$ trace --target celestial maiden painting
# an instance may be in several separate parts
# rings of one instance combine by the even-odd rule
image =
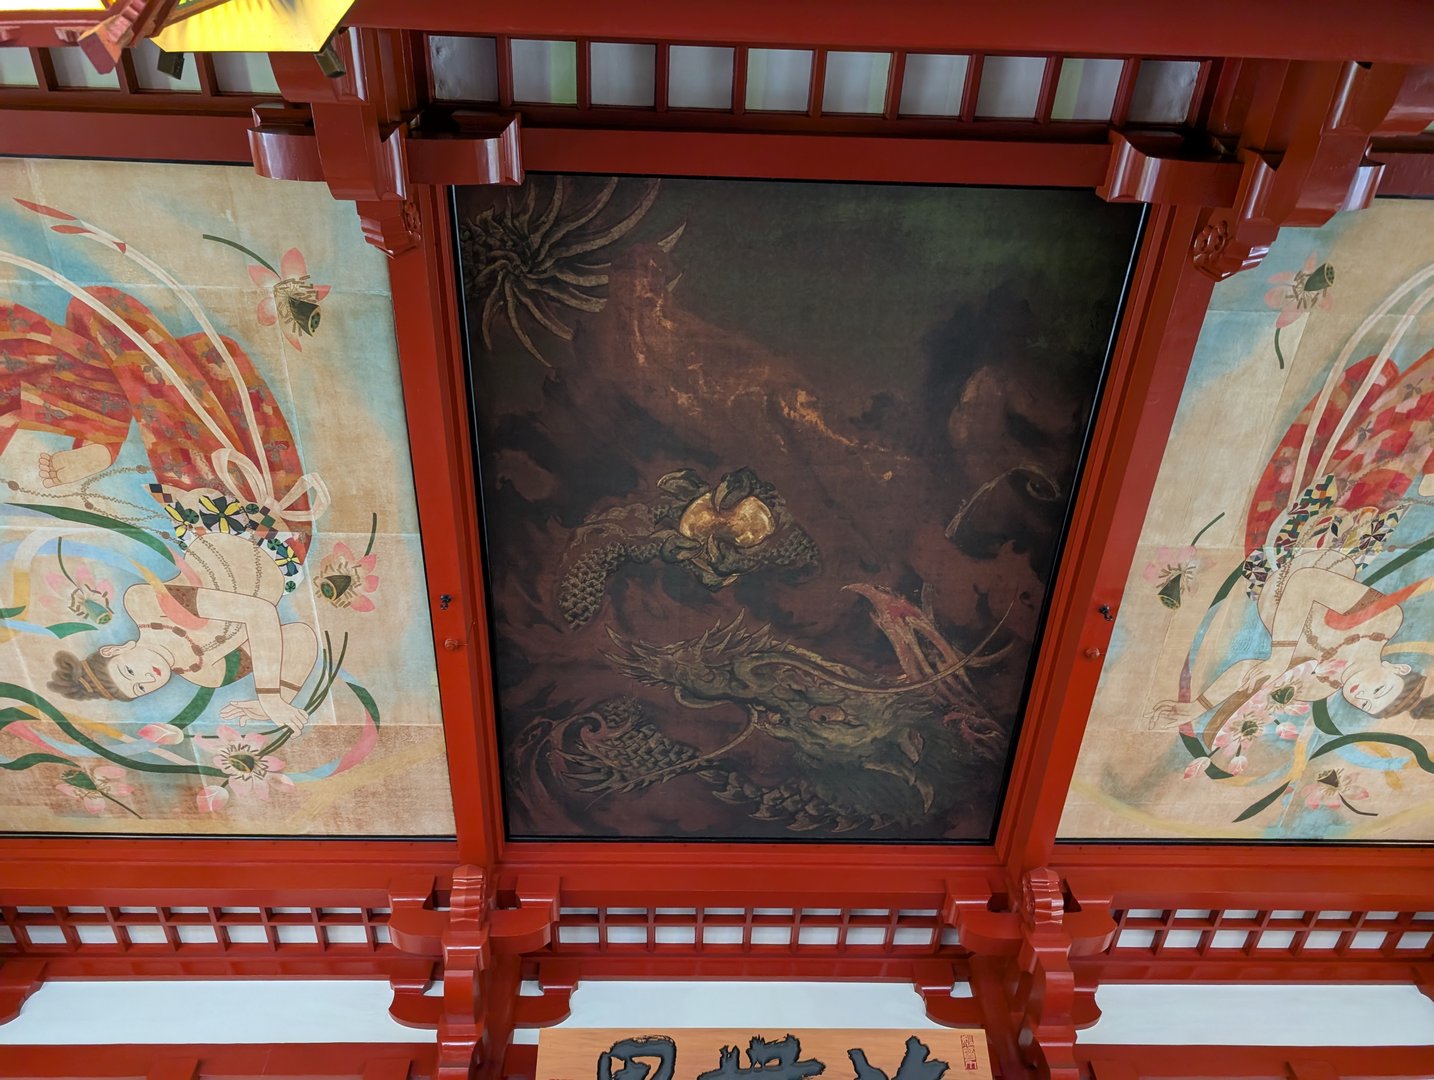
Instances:
[[[1151,500],[1061,827],[1062,837],[1377,842],[1434,840],[1434,765],[1430,753],[1434,690],[1428,678],[1434,645],[1434,273],[1434,205],[1380,200],[1370,210],[1339,215],[1321,230],[1285,229],[1262,266],[1216,286]]]
[[[453,826],[385,258],[364,243],[352,208],[333,201],[322,186],[268,182],[246,169],[114,163],[0,160],[0,526],[0,828],[10,831],[265,835],[444,835]]]
[[[1139,212],[1075,192],[649,178],[531,176],[521,189],[460,189],[455,204],[471,363],[508,832],[516,838],[989,841],[995,819],[1067,512],[1139,223]]]

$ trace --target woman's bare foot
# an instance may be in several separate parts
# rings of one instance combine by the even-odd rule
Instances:
[[[38,469],[42,485],[47,488],[76,483],[99,473],[110,466],[112,462],[110,450],[99,444],[86,444],[72,449],[38,455]]]

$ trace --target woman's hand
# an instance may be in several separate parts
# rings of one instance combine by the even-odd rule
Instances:
[[[259,704],[267,718],[276,724],[287,728],[295,734],[300,734],[308,719],[308,714],[302,709],[282,700],[277,694],[270,695],[261,693]]]
[[[1240,688],[1253,693],[1290,669],[1293,665],[1293,649],[1285,649],[1273,650],[1267,659],[1252,662],[1240,681]]]
[[[220,718],[231,721],[237,721],[242,727],[250,721],[262,722],[270,718],[258,700],[244,700],[231,702],[223,707],[220,712]]]
[[[1175,700],[1162,700],[1154,706],[1147,718],[1149,730],[1174,730],[1186,723],[1191,723],[1206,710],[1196,702],[1182,702]]]

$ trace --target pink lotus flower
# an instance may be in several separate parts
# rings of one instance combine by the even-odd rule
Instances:
[[[1293,273],[1278,273],[1269,278],[1270,287],[1264,298],[1266,305],[1281,311],[1275,326],[1278,330],[1290,325],[1315,308],[1328,309],[1332,306],[1331,290],[1335,277],[1334,268],[1328,263],[1320,263],[1316,254],[1311,252],[1301,271]]]
[[[369,595],[375,592],[379,585],[379,577],[373,573],[376,566],[377,555],[371,552],[357,559],[347,544],[340,542],[335,544],[331,552],[320,561],[318,572],[315,577],[315,587],[317,594],[336,607],[362,612],[373,611],[375,606]]]
[[[112,602],[113,588],[109,582],[97,580],[88,567],[83,564],[75,567],[72,575],[53,572],[46,572],[43,579],[49,589],[58,596],[65,598],[68,611],[78,618],[96,625],[107,625],[113,618]]]
[[[269,786],[272,782],[292,787],[293,781],[281,773],[285,766],[284,760],[265,753],[262,737],[256,733],[239,733],[227,726],[220,726],[215,736],[208,737],[219,744],[212,759],[213,765],[225,773],[227,789],[240,798],[254,797],[265,802],[270,798]]]
[[[1179,609],[1184,596],[1194,591],[1200,566],[1194,546],[1187,546],[1179,548],[1162,547],[1157,550],[1156,557],[1144,568],[1143,575],[1145,580],[1157,585],[1157,596],[1167,608]]]
[[[218,812],[228,803],[230,796],[228,788],[223,785],[204,785],[196,795],[196,805],[202,811],[213,813]]]
[[[1198,775],[1203,775],[1208,769],[1212,763],[1211,758],[1206,756],[1194,759],[1185,769],[1183,775],[1183,779],[1190,779]]]
[[[1342,807],[1362,816],[1376,816],[1369,812],[1356,809],[1350,802],[1367,800],[1371,795],[1364,787],[1353,782],[1353,777],[1345,777],[1338,769],[1331,769],[1318,774],[1315,782],[1304,787],[1300,793],[1307,807],[1313,810],[1323,808],[1338,810]]]
[[[115,765],[102,765],[89,770],[77,768],[66,772],[61,782],[55,785],[57,790],[80,801],[84,810],[91,815],[100,815],[111,803],[133,813],[129,808],[119,801],[119,797],[131,794],[134,789],[132,785],[122,782],[126,774],[124,769]]]
[[[296,351],[302,351],[299,335],[312,336],[318,329],[321,319],[320,304],[330,291],[330,286],[312,284],[303,254],[296,248],[289,248],[282,257],[278,274],[266,265],[249,265],[249,274],[253,283],[268,292],[257,307],[257,319],[262,326],[272,326],[278,323],[286,339]]]
[[[139,738],[157,745],[176,745],[184,741],[185,735],[181,729],[171,724],[165,723],[153,723],[141,727],[137,733]]]

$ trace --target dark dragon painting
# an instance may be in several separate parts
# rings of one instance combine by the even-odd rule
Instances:
[[[543,175],[518,188],[462,189],[455,196],[480,472],[508,832],[515,838],[988,841],[992,832],[1063,528],[1139,222],[1138,212],[1077,192]]]

